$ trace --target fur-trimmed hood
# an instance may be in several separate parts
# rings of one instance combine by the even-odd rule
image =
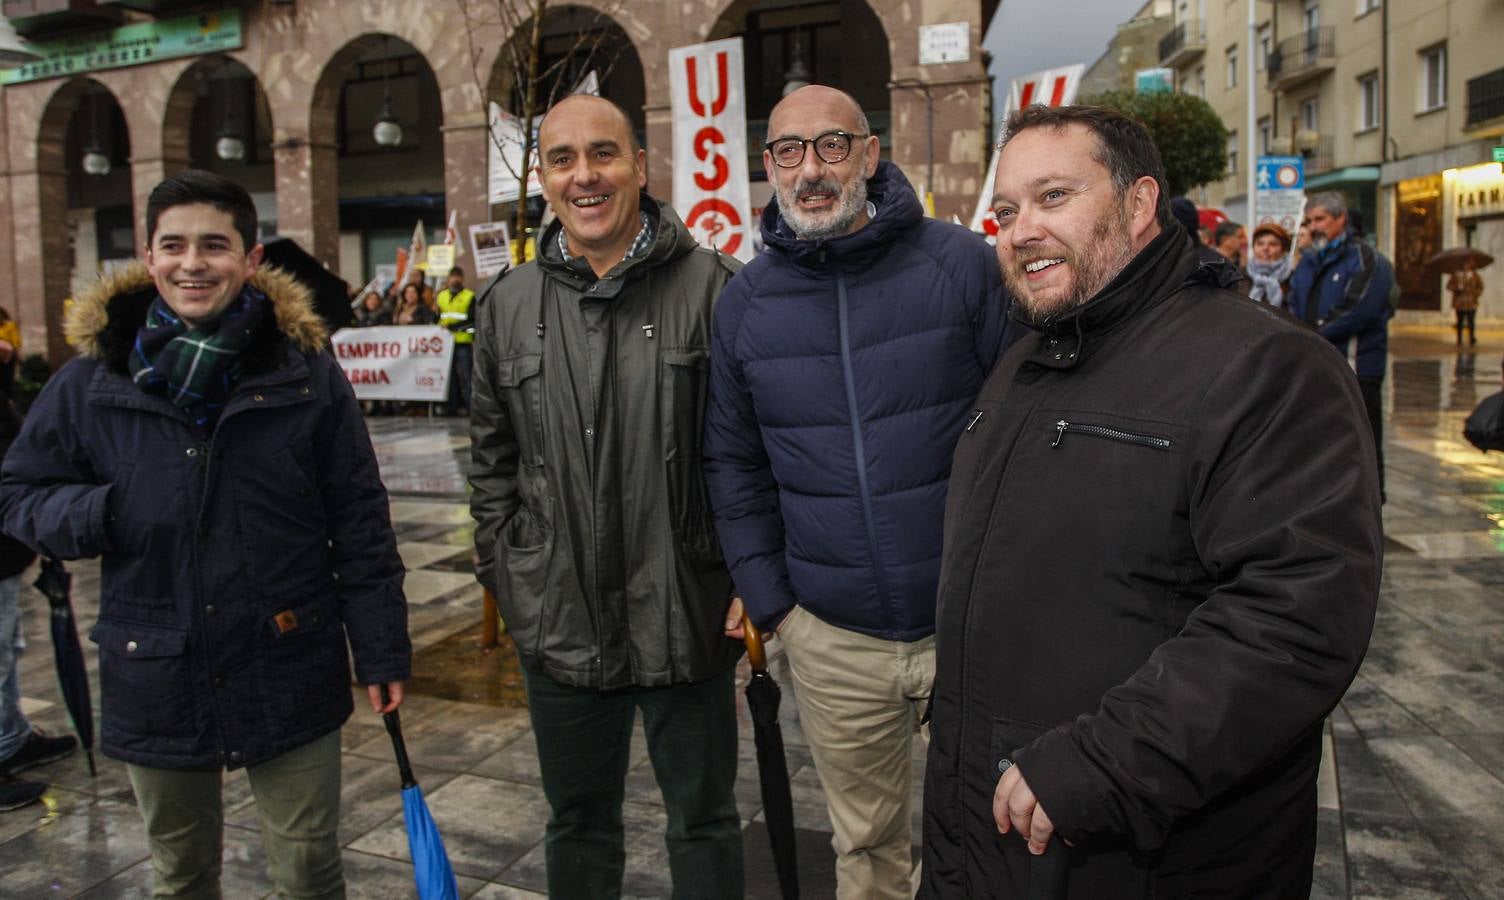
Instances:
[[[105,275],[74,299],[65,317],[64,330],[67,341],[84,357],[98,359],[114,369],[125,371],[128,355],[152,301],[157,295],[155,284],[144,263],[138,261],[125,268]],[[315,312],[310,291],[290,274],[278,268],[262,265],[248,281],[271,300],[276,322],[275,333],[246,350],[246,360],[253,370],[274,367],[282,360],[282,348],[286,343],[305,353],[319,353],[327,343],[327,328]]]

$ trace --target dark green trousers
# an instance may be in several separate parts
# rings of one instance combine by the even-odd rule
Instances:
[[[604,692],[565,686],[539,672],[524,672],[544,791],[552,810],[545,837],[549,896],[561,898],[618,898],[621,893],[625,859],[622,809],[634,716],[641,709],[650,761],[665,804],[667,819],[666,839],[674,898],[742,898],[744,887],[740,822],[734,798],[737,756],[734,669],[698,684]]]

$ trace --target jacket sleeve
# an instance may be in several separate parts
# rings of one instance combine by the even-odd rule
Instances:
[[[405,680],[410,677],[411,648],[407,628],[407,606],[404,590],[405,569],[399,555],[391,522],[389,497],[381,479],[373,446],[352,387],[331,357],[321,357],[314,371],[321,371],[330,406],[320,426],[317,480],[329,521],[329,536],[340,614],[353,653],[356,677],[361,684],[373,684]]]
[[[5,532],[44,555],[63,560],[91,558],[113,549],[108,530],[111,486],[97,478],[81,430],[90,412],[84,408],[87,383],[92,370],[78,365],[67,365],[47,383],[37,399],[5,458],[0,474],[0,522]]]
[[[1161,844],[1176,820],[1205,806],[1309,736],[1342,697],[1366,652],[1376,611],[1382,555],[1379,489],[1370,434],[1356,381],[1340,355],[1308,334],[1286,332],[1264,340],[1224,369],[1200,403],[1201,424],[1189,450],[1189,536],[1213,586],[1176,635],[1163,642],[1131,677],[1105,694],[1097,710],[1046,733],[1014,756],[1025,778],[1062,835],[1074,841],[1125,836],[1145,851]]]
[[[472,488],[471,513],[476,522],[477,578],[483,586],[494,591],[499,589],[495,553],[498,535],[520,507],[517,483],[519,448],[507,404],[497,381],[496,348],[497,342],[495,310],[490,307],[498,301],[494,285],[472,303],[477,307],[473,362],[471,416],[470,422],[472,463],[469,481]]]
[[[1390,316],[1389,295],[1394,279],[1391,267],[1378,253],[1358,238],[1350,237],[1357,255],[1356,269],[1348,279],[1342,296],[1320,327],[1320,334],[1336,344],[1344,341],[1376,322],[1382,322]]]
[[[704,447],[706,481],[722,548],[736,588],[753,623],[762,631],[776,627],[795,604],[785,559],[785,536],[778,493],[748,385],[734,352],[735,320],[747,295],[745,276],[738,276],[724,291],[715,308]]]
[[[998,262],[990,246],[978,238],[975,242],[980,245],[979,300],[973,318],[974,345],[978,363],[984,376],[990,373],[1005,351],[1023,334],[1024,327],[1011,318],[1011,297],[1004,284]]]

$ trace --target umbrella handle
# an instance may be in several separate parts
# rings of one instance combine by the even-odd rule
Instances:
[[[743,611],[742,622],[744,633],[744,642],[747,649],[749,664],[754,671],[766,673],[767,669],[766,655],[761,634],[748,615]]]
[[[415,787],[417,783],[412,771],[401,729],[400,713],[395,710],[383,715],[384,724],[391,740],[403,788]],[[389,689],[384,682],[380,687],[380,694],[384,705],[390,702]]]

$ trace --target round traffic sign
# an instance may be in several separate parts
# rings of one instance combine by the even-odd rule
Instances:
[[[1276,172],[1275,178],[1279,185],[1284,188],[1293,188],[1300,180],[1300,172],[1295,166],[1288,164],[1279,166]]]

